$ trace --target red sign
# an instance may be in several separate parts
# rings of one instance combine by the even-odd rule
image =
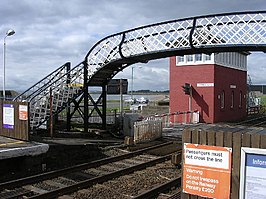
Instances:
[[[183,192],[204,197],[219,199],[230,199],[230,189],[231,167],[232,148],[213,146],[202,145],[186,143],[184,144],[184,148],[183,181]]]

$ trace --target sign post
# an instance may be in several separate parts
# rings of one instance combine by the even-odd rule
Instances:
[[[232,149],[225,147],[213,146],[201,145],[188,143],[184,143],[183,180],[183,192],[199,196],[211,198],[221,199],[225,199],[230,198],[230,189],[231,167],[231,163]]]

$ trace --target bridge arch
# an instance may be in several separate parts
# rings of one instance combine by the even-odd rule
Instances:
[[[106,86],[109,80],[122,70],[130,65],[140,62],[146,63],[150,60],[180,55],[199,53],[205,53],[237,51],[259,51],[266,52],[266,11],[254,11],[250,12],[240,12],[200,16],[193,17],[168,21],[140,27],[114,34],[106,37],[97,42],[88,52],[81,63],[71,69],[68,62],[31,87],[15,99],[18,101],[28,101],[30,104],[31,115],[30,117],[31,129],[36,128],[49,119],[50,115],[49,97],[50,93],[54,94],[53,105],[53,113],[57,114],[73,103],[75,108],[70,114],[68,110],[68,122],[76,111],[80,112],[84,120],[84,131],[88,131],[88,121],[93,111],[96,111],[102,119],[103,128],[106,124]],[[102,93],[99,99],[94,101],[88,92],[89,86],[98,86],[102,87]],[[93,108],[89,112],[89,100],[93,103]],[[83,85],[83,89],[76,85]],[[84,107],[84,111],[81,111],[82,107]]]
[[[266,11],[255,11],[251,12],[240,12],[200,16],[163,22],[136,28],[111,35],[104,38],[95,44],[87,54],[84,62],[88,65],[89,85],[95,85],[104,82],[104,78],[108,80],[114,76],[118,72],[129,65],[140,62],[147,62],[150,60],[180,55],[200,53],[226,52],[233,51],[261,51],[266,52]]]

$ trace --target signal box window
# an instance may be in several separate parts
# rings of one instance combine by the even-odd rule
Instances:
[[[181,63],[185,61],[184,58],[184,56],[177,56],[177,63]]]
[[[232,91],[231,96],[231,108],[234,108],[234,91]]]
[[[205,57],[205,61],[210,61],[211,59],[211,53],[210,55],[206,54]]]
[[[220,105],[221,109],[223,109],[225,108],[225,93],[226,92],[222,91],[221,96],[221,107]]]
[[[242,91],[240,91],[239,100],[239,108],[242,108]]]
[[[189,62],[193,62],[193,55],[187,55],[187,61]]]
[[[202,54],[195,54],[195,61],[202,61]]]

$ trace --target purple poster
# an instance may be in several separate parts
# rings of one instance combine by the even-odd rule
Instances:
[[[3,104],[3,126],[4,128],[13,129],[14,127],[14,105],[12,104]]]

